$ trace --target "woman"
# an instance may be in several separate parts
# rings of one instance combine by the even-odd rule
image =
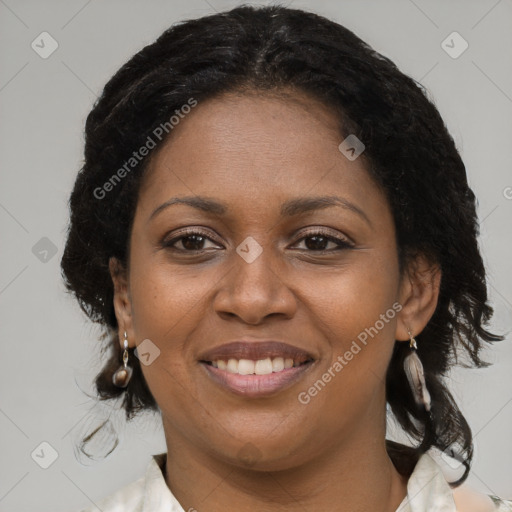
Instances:
[[[477,368],[488,364],[478,356],[484,345],[504,338],[485,329],[493,311],[487,300],[485,271],[477,244],[478,227],[474,195],[467,182],[464,165],[439,114],[419,85],[344,27],[312,13],[277,6],[258,8],[244,7],[175,25],[128,61],[108,83],[86,122],[85,160],[70,199],[71,220],[62,265],[65,282],[89,317],[109,331],[110,358],[95,381],[101,399],[123,398],[127,419],[140,410],[160,411],[168,451],[153,457],[145,476],[96,505],[105,511],[364,510],[395,511],[512,510],[512,502],[470,491],[465,484],[474,451],[471,431],[442,378],[455,362],[455,349],[466,351]],[[402,428],[417,444],[409,447],[386,439],[386,404]],[[432,455],[434,449],[460,467],[456,479],[448,481]]]

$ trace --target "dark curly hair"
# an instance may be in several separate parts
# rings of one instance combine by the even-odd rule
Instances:
[[[478,356],[484,344],[505,339],[485,329],[494,311],[488,302],[485,271],[477,240],[479,232],[475,195],[468,185],[464,164],[440,115],[421,84],[399,71],[392,61],[378,53],[347,28],[314,13],[279,6],[257,7],[243,5],[228,11],[174,24],[153,43],[139,51],[111,77],[87,118],[85,130],[85,159],[69,199],[70,221],[61,267],[67,289],[74,294],[84,312],[105,329],[103,337],[109,356],[94,383],[100,400],[124,397],[123,406],[128,420],[141,410],[159,410],[143,376],[138,359],[133,357],[134,376],[126,389],[113,386],[112,375],[122,360],[113,303],[113,285],[109,269],[110,256],[126,265],[129,254],[129,238],[139,190],[150,156],[143,158],[110,187],[105,200],[105,185],[146,141],[150,135],[193,97],[197,103],[232,91],[280,94],[287,89],[304,93],[328,106],[339,121],[340,138],[354,133],[366,146],[364,157],[368,171],[387,196],[396,227],[400,272],[420,253],[441,267],[442,275],[437,308],[424,330],[418,336],[418,354],[424,364],[426,383],[432,398],[432,415],[416,406],[402,367],[409,349],[407,343],[396,343],[386,378],[387,401],[399,425],[418,445],[413,448],[386,439],[387,449],[399,472],[409,475],[419,456],[433,446],[442,451],[457,446],[456,455],[465,465],[464,475],[451,486],[460,485],[468,476],[473,453],[472,431],[443,380],[454,363],[467,368],[490,366]],[[459,361],[459,351],[469,355],[469,364]]]

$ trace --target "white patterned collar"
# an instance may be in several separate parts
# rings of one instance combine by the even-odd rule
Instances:
[[[424,453],[418,460],[408,481],[407,488],[407,495],[402,502],[396,512],[429,512],[433,511],[440,512],[457,512],[452,491],[439,466],[429,454]],[[184,510],[168,488],[162,471],[166,458],[166,453],[154,455],[147,469],[145,478],[144,501],[142,512],[184,512]]]
[[[145,477],[144,500],[141,512],[184,512],[184,510],[171,492],[166,483],[163,472],[165,462],[167,453],[162,453],[157,455],[153,455],[151,462],[148,464]]]
[[[104,512],[185,512],[183,508],[167,486],[164,476],[164,472],[167,453],[161,453],[153,456],[146,469],[145,475],[101,501],[94,506],[80,512],[97,512],[98,508]],[[440,466],[428,453],[424,453],[419,458],[407,482],[407,495],[395,512],[457,512],[453,491],[446,479]],[[486,496],[490,504],[488,510],[499,511],[512,511],[512,501],[499,500],[496,496],[492,502],[487,495],[480,494]]]
[[[457,512],[452,490],[447,481],[440,467],[432,457],[427,453],[423,453],[419,458],[409,479],[407,485],[407,495],[398,508],[396,512],[425,512],[429,511],[444,512]]]

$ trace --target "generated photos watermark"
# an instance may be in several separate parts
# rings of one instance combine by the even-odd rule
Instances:
[[[197,106],[198,102],[193,98],[189,98],[186,104],[182,105],[180,109],[175,109],[175,114],[170,117],[168,121],[159,124],[146,139],[146,141],[135,151],[133,151],[132,156],[126,160],[122,166],[118,168],[116,172],[100,187],[96,187],[93,192],[94,197],[99,200],[104,199],[108,192],[112,191],[132,169],[136,167],[157,145],[157,141],[160,142],[186,115],[190,113],[193,107]]]
[[[314,384],[305,391],[298,393],[298,401],[302,404],[306,405],[340,372],[362,349],[361,345],[357,341],[366,347],[369,335],[373,339],[385,326],[391,320],[395,317],[397,313],[401,311],[402,307],[401,303],[395,302],[385,313],[380,315],[379,320],[376,321],[373,326],[368,327],[359,333],[356,340],[353,340],[349,349],[345,351],[343,355],[338,355],[335,362],[329,368]]]

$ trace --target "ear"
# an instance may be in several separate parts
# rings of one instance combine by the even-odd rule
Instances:
[[[109,269],[114,287],[114,298],[113,298],[115,313],[118,325],[120,345],[123,346],[124,338],[124,331],[126,331],[130,347],[135,347],[135,342],[132,318],[131,301],[126,269],[125,269],[120,261],[114,257],[109,258]]]
[[[428,260],[423,254],[418,254],[407,266],[400,282],[399,303],[403,306],[397,316],[395,340],[408,341],[410,337],[407,330],[414,336],[418,335],[425,327],[435,311],[438,301],[441,278],[441,270],[439,265]]]

